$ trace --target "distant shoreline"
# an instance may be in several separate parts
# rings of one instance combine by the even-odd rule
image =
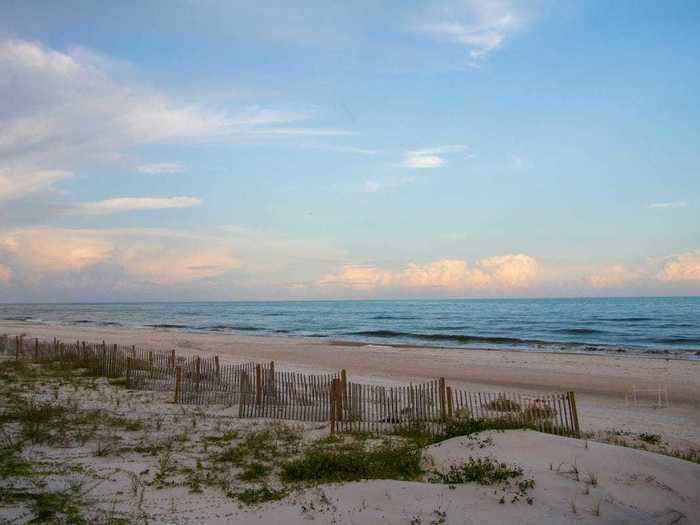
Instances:
[[[30,338],[97,341],[133,345],[152,350],[174,350],[185,355],[220,356],[222,360],[236,362],[252,360],[259,361],[273,360],[301,370],[334,371],[344,368],[358,376],[380,381],[416,381],[443,376],[466,385],[495,385],[526,389],[571,389],[592,394],[621,396],[631,384],[653,386],[661,382],[672,384],[675,399],[700,402],[700,360],[618,353],[537,352],[508,349],[459,348],[388,344],[373,345],[361,342],[332,339],[223,333],[219,332],[195,332],[167,329],[54,325],[20,322],[0,321],[0,333],[14,335],[25,333]]]

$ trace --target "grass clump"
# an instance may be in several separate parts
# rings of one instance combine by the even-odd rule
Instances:
[[[238,477],[242,481],[247,481],[245,482],[255,481],[266,477],[272,472],[272,468],[262,463],[254,462],[247,465]]]
[[[0,447],[0,479],[6,479],[16,477],[28,477],[32,475],[34,471],[32,464],[24,459],[21,455],[21,445],[17,444],[11,444],[11,445]]]
[[[17,401],[11,408],[0,416],[0,421],[11,421],[19,423],[21,428],[21,437],[35,444],[51,442],[53,436],[53,430],[59,430],[66,427],[66,408],[46,402],[37,402],[33,400],[26,400],[22,399]]]
[[[657,434],[647,433],[640,433],[639,435],[639,439],[644,442],[653,445],[659,445],[661,442],[661,436]]]
[[[407,440],[413,443],[418,447],[424,447],[431,444],[440,442],[454,437],[465,436],[471,436],[487,430],[496,430],[496,431],[531,428],[530,426],[521,422],[508,417],[504,417],[493,419],[480,419],[474,418],[454,419],[447,422],[442,433],[436,434],[432,432],[427,424],[419,422],[409,423],[400,426],[395,430],[394,434]]]
[[[238,493],[232,493],[228,495],[237,498],[243,505],[258,505],[266,502],[280,500],[287,495],[286,491],[273,489],[265,485],[259,488],[250,488]]]
[[[460,436],[467,436],[488,430],[508,430],[529,428],[529,426],[521,422],[505,417],[496,419],[466,419],[450,421],[446,424],[444,433],[436,437],[435,441],[440,441]]]
[[[33,522],[40,523],[52,522],[63,523],[80,524],[89,523],[83,518],[81,510],[82,503],[77,495],[70,491],[63,492],[47,492],[34,495],[30,506],[34,515]]]
[[[273,462],[277,457],[296,453],[296,447],[300,439],[299,433],[284,425],[272,425],[270,428],[248,434],[239,442],[233,446],[227,448],[216,457],[214,461],[229,462],[237,466],[241,466],[251,459],[257,462]]]
[[[420,448],[412,444],[394,444],[389,441],[373,449],[367,449],[363,444],[352,444],[342,449],[332,450],[315,447],[306,451],[302,457],[283,464],[281,476],[284,481],[299,482],[330,482],[353,481],[365,479],[386,479],[413,480],[419,478],[423,472],[421,465],[422,452]]]
[[[513,478],[521,477],[524,474],[522,468],[516,465],[512,466],[499,462],[492,458],[488,457],[475,459],[471,457],[466,463],[458,466],[452,465],[446,473],[435,472],[431,480],[432,482],[454,485],[474,482],[483,485],[490,485],[506,481]]]
[[[204,436],[204,441],[210,444],[217,445],[221,446],[232,441],[238,437],[238,432],[234,431],[229,431],[217,436]]]

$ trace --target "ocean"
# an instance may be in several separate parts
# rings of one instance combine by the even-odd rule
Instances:
[[[118,327],[281,336],[315,337],[382,345],[402,344],[444,347],[504,348],[528,351],[571,352],[603,352],[681,358],[700,359],[700,297],[675,297],[669,298],[512,299],[325,301],[173,303],[23,304],[0,304],[0,319],[62,325]]]

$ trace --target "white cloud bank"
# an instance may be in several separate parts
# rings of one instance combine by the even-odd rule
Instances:
[[[614,264],[612,265],[604,266],[588,277],[588,281],[592,287],[598,289],[619,287],[623,285],[632,278],[636,276],[636,274],[631,274],[623,264]]]
[[[523,254],[490,257],[481,259],[471,266],[466,261],[458,259],[441,259],[426,264],[410,263],[398,270],[393,271],[373,266],[346,265],[337,272],[324,275],[317,283],[321,286],[328,286],[361,290],[403,289],[412,290],[442,289],[449,292],[467,293],[471,291],[496,290],[517,290],[527,288],[536,282],[539,268],[535,258]]]

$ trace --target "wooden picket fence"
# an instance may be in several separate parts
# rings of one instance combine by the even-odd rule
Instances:
[[[378,434],[393,433],[404,427],[418,425],[432,434],[442,434],[450,422],[474,419],[504,420],[558,435],[581,436],[574,392],[538,394],[475,392],[453,389],[442,378],[424,383],[398,386],[368,385],[348,381],[345,369],[336,374],[306,374],[277,370],[274,363],[246,363],[221,365],[218,356],[209,358],[177,356],[174,350],[166,352],[149,351],[131,346],[101,343],[25,340],[20,336],[14,338],[14,346],[9,336],[0,336],[0,354],[38,363],[56,362],[66,366],[86,369],[92,375],[108,377],[125,377],[128,389],[172,392],[174,403],[237,406],[239,418],[255,417],[304,421],[330,422],[331,433],[366,432]]]
[[[331,432],[367,432],[377,434],[395,432],[399,429],[420,425],[423,430],[436,435],[444,432],[447,424],[458,420],[481,419],[506,421],[559,435],[580,436],[580,430],[574,392],[542,394],[475,392],[456,390],[446,385],[444,378],[420,384],[403,386],[366,385],[348,382],[341,378],[333,381],[331,389]]]

